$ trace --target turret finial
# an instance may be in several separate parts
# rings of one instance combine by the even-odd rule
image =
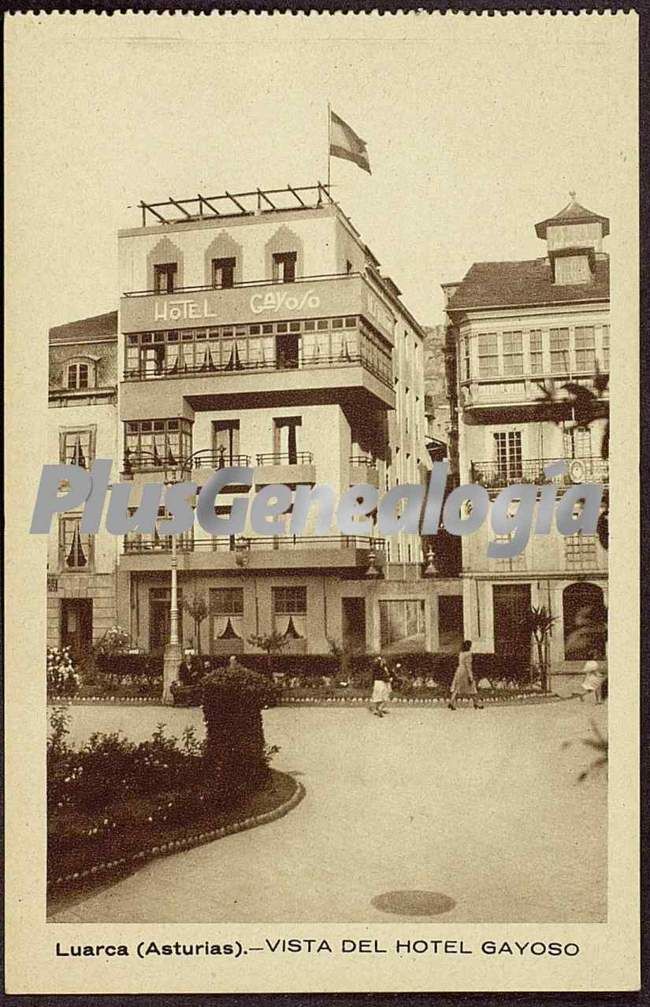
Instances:
[[[576,197],[576,191],[574,190],[570,190],[569,193],[570,198],[575,201]]]

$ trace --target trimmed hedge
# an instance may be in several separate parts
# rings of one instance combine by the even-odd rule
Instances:
[[[302,678],[327,676],[339,680],[342,673],[340,660],[332,655],[243,654],[240,659],[245,669],[256,672],[268,679],[269,675],[283,675],[287,678],[298,676]],[[400,662],[402,675],[411,678],[418,676],[435,678],[440,685],[449,686],[459,657],[454,653],[423,653],[390,654],[386,657],[390,669]],[[97,657],[97,672],[102,676],[128,676],[154,679],[162,676],[163,662],[162,656],[149,656],[142,653]],[[524,682],[529,681],[529,665],[515,663],[512,658],[490,653],[473,653],[473,668],[475,677],[504,678]],[[356,654],[346,660],[346,674],[362,685],[370,685],[372,678],[372,668],[376,655]],[[210,661],[211,672],[217,671],[227,665],[224,657],[202,655],[201,662]]]
[[[262,708],[276,705],[279,698],[279,689],[268,678],[239,664],[220,669],[207,676],[202,682],[204,719],[206,726],[205,756],[206,768],[212,783],[227,807],[251,793],[265,782],[269,773],[269,758],[275,750],[266,748],[263,729]]]
[[[162,677],[163,671],[163,655],[133,654],[126,653],[110,655],[98,654],[95,658],[96,671],[101,675],[141,677],[150,678]]]

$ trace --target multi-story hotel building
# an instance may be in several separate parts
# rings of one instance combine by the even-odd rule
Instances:
[[[580,206],[572,195],[571,202],[555,216],[536,225],[537,236],[546,242],[546,255],[529,261],[475,263],[460,283],[444,284],[451,338],[456,349],[455,396],[457,400],[460,482],[480,482],[493,494],[510,483],[544,483],[543,467],[554,458],[568,460],[568,474],[558,482],[557,495],[568,483],[590,481],[608,484],[608,467],[600,452],[607,419],[606,394],[589,413],[594,422],[579,425],[584,416],[569,406],[565,383],[593,388],[596,374],[609,372],[609,259],[601,244],[609,229],[609,220]],[[523,553],[508,561],[487,558],[487,543],[493,532],[485,527],[463,539],[464,631],[474,640],[474,649],[528,659],[531,641],[526,616],[532,606],[544,607],[556,618],[550,638],[550,658],[553,671],[570,671],[587,656],[595,638],[588,626],[602,618],[607,604],[607,554],[596,536],[533,535]]]
[[[88,469],[96,457],[117,459],[118,443],[117,380],[117,311],[52,328],[49,333],[49,397],[48,458],[51,463],[76,464]],[[47,615],[47,646],[69,646],[78,655],[87,654],[92,646],[116,620],[116,571],[118,542],[102,529],[96,536],[81,535],[80,528],[81,513],[67,512],[59,517],[48,540]]]
[[[238,194],[142,205],[142,225],[119,233],[119,409],[122,479],[131,479],[134,508],[144,485],[169,476],[202,484],[219,466],[254,466],[257,486],[328,484],[338,496],[355,483],[369,483],[384,491],[399,483],[422,483],[430,467],[425,438],[423,330],[403,304],[396,283],[380,274],[379,263],[344,213],[320,185],[308,188]],[[255,651],[251,638],[276,631],[288,638],[285,653],[327,653],[331,640],[372,650],[441,649],[457,622],[461,588],[459,580],[424,576],[425,564],[419,535],[403,534],[388,541],[361,535],[320,534],[260,536],[248,528],[243,536],[209,536],[198,525],[176,541],[179,591],[184,599],[203,598],[210,612],[202,627],[202,649],[213,654]],[[171,538],[133,533],[126,536],[118,562],[118,619],[141,649],[160,652],[169,638]],[[218,498],[217,510],[226,513],[243,488],[235,486]],[[183,615],[183,644],[196,646],[192,619]]]

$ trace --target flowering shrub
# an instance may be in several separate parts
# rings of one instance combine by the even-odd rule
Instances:
[[[80,750],[72,749],[67,741],[69,716],[64,709],[57,708],[51,713],[47,752],[48,788],[48,803],[51,810],[93,811],[135,796],[151,795],[166,790],[182,788],[195,782],[204,772],[204,750],[191,727],[184,730],[180,743],[177,738],[165,734],[163,724],[159,724],[150,740],[136,744],[131,742],[120,732],[93,734]]]
[[[80,676],[76,669],[69,647],[61,648],[47,648],[47,688],[49,693],[63,695],[73,695],[78,691],[80,684]]]
[[[130,634],[120,626],[116,625],[108,629],[100,639],[95,646],[95,651],[96,655],[109,656],[126,653],[130,646]]]

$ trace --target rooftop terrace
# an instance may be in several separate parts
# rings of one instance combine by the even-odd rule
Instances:
[[[170,196],[166,201],[153,203],[141,201],[138,205],[141,211],[143,228],[152,224],[174,224],[185,221],[195,221],[213,218],[254,215],[291,210],[315,209],[327,204],[334,204],[328,186],[319,182],[314,186],[292,187],[262,190],[258,188],[247,192],[232,193],[227,191],[217,196],[205,196],[200,193],[190,198],[177,200]]]

